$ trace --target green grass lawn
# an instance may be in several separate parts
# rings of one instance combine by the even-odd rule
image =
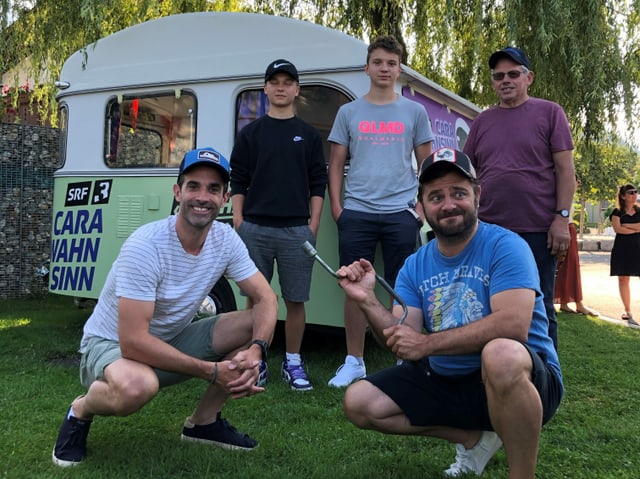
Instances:
[[[78,380],[77,352],[82,326],[90,312],[76,309],[69,298],[50,297],[36,301],[0,301],[0,374],[1,394],[0,446],[0,477],[15,478],[272,478],[289,477],[312,478],[439,478],[454,458],[454,446],[432,438],[389,436],[358,430],[344,419],[341,408],[342,390],[330,389],[326,384],[344,357],[344,339],[341,335],[308,331],[303,349],[315,390],[307,392],[293,392],[278,377],[283,348],[281,327],[273,344],[269,361],[271,380],[264,395],[228,402],[223,415],[240,430],[260,440],[260,447],[251,452],[231,452],[179,440],[182,425],[207,385],[197,379],[164,390],[141,411],[127,418],[96,418],[89,437],[89,457],[80,467],[64,470],[53,465],[50,458],[60,422],[72,398],[84,392]],[[637,382],[640,371],[640,331],[577,315],[559,315],[560,353],[567,393],[556,417],[543,429],[537,473],[538,478],[600,478],[635,479],[640,478],[640,389]],[[394,364],[393,357],[370,340],[366,352],[367,368],[372,371]],[[481,477],[504,478],[508,475],[504,451],[499,451]]]

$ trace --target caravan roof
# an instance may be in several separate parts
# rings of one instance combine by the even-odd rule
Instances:
[[[362,70],[366,61],[367,43],[341,32],[308,22],[284,17],[236,12],[197,12],[164,17],[129,27],[99,40],[85,49],[75,52],[64,64],[60,78],[58,98],[85,92],[128,90],[152,86],[157,87],[246,78],[263,78],[265,68],[270,61],[284,57],[295,64],[301,76],[307,74]],[[403,64],[401,81],[410,88],[420,91],[439,103],[455,110],[469,118],[473,118],[481,111],[478,107]]]
[[[199,12],[164,17],[133,26],[101,39],[94,44],[73,54],[64,64],[59,81],[69,83],[69,88],[61,92],[61,96],[81,90],[111,89],[126,86],[188,82],[240,77],[263,76],[267,64],[274,59],[285,58],[293,62],[301,73],[331,70],[362,69],[366,60],[366,43],[340,32],[308,22],[282,17],[244,13],[216,12]]]

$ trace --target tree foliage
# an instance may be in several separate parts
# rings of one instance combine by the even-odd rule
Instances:
[[[587,0],[580,2],[573,0],[429,0],[354,0],[348,1],[256,0],[252,10],[264,13],[294,16],[326,25],[369,40],[380,34],[395,34],[409,49],[408,64],[434,81],[483,107],[495,103],[495,95],[491,88],[487,60],[492,52],[507,45],[519,46],[529,53],[536,78],[530,94],[555,101],[563,106],[573,127],[575,137],[585,141],[598,141],[608,136],[617,121],[616,112],[622,107],[631,126],[639,112],[635,109],[640,79],[640,0]]]
[[[604,198],[616,198],[617,190],[620,185],[628,183],[636,184],[640,178],[640,173],[637,168],[637,153],[627,145],[616,141],[603,141],[599,142],[591,142],[584,144],[579,143],[576,155],[576,174],[579,180],[578,195],[590,201],[598,201]]]
[[[247,11],[298,18],[335,28],[368,41],[382,34],[394,34],[407,48],[406,63],[432,80],[483,107],[497,101],[489,80],[488,58],[492,52],[507,45],[522,47],[529,55],[536,76],[530,94],[558,102],[564,107],[572,127],[577,147],[576,154],[584,191],[606,191],[602,181],[614,168],[604,158],[623,158],[618,153],[606,153],[620,147],[612,135],[620,108],[625,112],[627,124],[634,131],[640,93],[640,0],[370,0],[101,0],[15,0],[0,0],[0,71],[5,72],[25,58],[30,58],[31,77],[43,80],[35,89],[36,96],[53,116],[53,84],[66,58],[74,52],[115,31],[149,19],[177,13],[212,10]],[[19,19],[8,27],[9,17]]]
[[[576,196],[581,207],[581,212],[585,212],[585,202],[598,203],[602,200],[610,200],[614,206],[619,186],[629,183],[636,185],[640,184],[640,172],[638,168],[638,158],[637,151],[622,142],[614,139],[607,141],[578,142],[576,153],[576,174],[578,181]],[[588,219],[600,225],[607,218],[599,217]],[[581,218],[580,225],[580,236],[584,229],[584,222]]]
[[[90,54],[90,45],[105,36],[135,24],[168,15],[196,11],[234,11],[239,9],[239,0],[160,0],[39,0],[35,1],[21,0],[12,1],[2,0],[0,4],[0,17],[3,27],[0,33],[0,73],[12,71],[14,86],[18,86],[20,71],[25,68],[30,77],[38,80],[35,85],[31,85],[34,101],[44,111],[42,117],[51,117],[55,120],[56,112],[54,83],[58,77],[64,62],[71,54],[88,46],[85,54]],[[7,27],[6,21],[11,16],[17,20]]]

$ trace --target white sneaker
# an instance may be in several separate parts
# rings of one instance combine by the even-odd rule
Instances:
[[[347,355],[345,359],[345,363],[338,368],[335,375],[328,383],[329,386],[339,388],[348,386],[353,382],[366,376],[366,369],[364,363],[361,364],[353,355]]]
[[[502,441],[495,432],[483,431],[479,441],[472,449],[465,449],[462,444],[456,444],[456,461],[444,473],[446,476],[455,477],[468,472],[473,472],[477,475],[481,475],[486,465],[491,458],[502,445]]]

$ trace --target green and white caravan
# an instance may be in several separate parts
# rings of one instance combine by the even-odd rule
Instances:
[[[329,158],[329,146],[326,140],[339,106],[368,92],[369,80],[363,72],[367,44],[336,30],[289,18],[244,13],[204,12],[169,16],[136,25],[106,37],[76,53],[65,62],[57,85],[62,137],[60,167],[54,174],[54,199],[49,284],[50,292],[77,298],[96,299],[122,243],[138,226],[175,212],[172,189],[183,154],[194,147],[212,146],[229,157],[236,134],[243,126],[265,113],[264,69],[275,57],[291,60],[300,71],[301,93],[297,101],[297,114],[318,129],[325,141],[325,157]],[[481,110],[404,65],[396,87],[399,93],[424,105],[429,114],[436,139],[434,148],[445,146],[462,147],[472,120]],[[316,264],[307,314],[308,324],[343,327],[342,294],[334,278]],[[338,267],[337,231],[326,200],[317,245],[318,255],[334,268]],[[211,293],[209,308],[225,311],[245,306],[235,287],[222,278]],[[232,217],[230,202],[221,213],[219,220],[230,222]],[[380,124],[370,134],[384,136],[386,125]],[[278,294],[277,276],[272,284]]]

